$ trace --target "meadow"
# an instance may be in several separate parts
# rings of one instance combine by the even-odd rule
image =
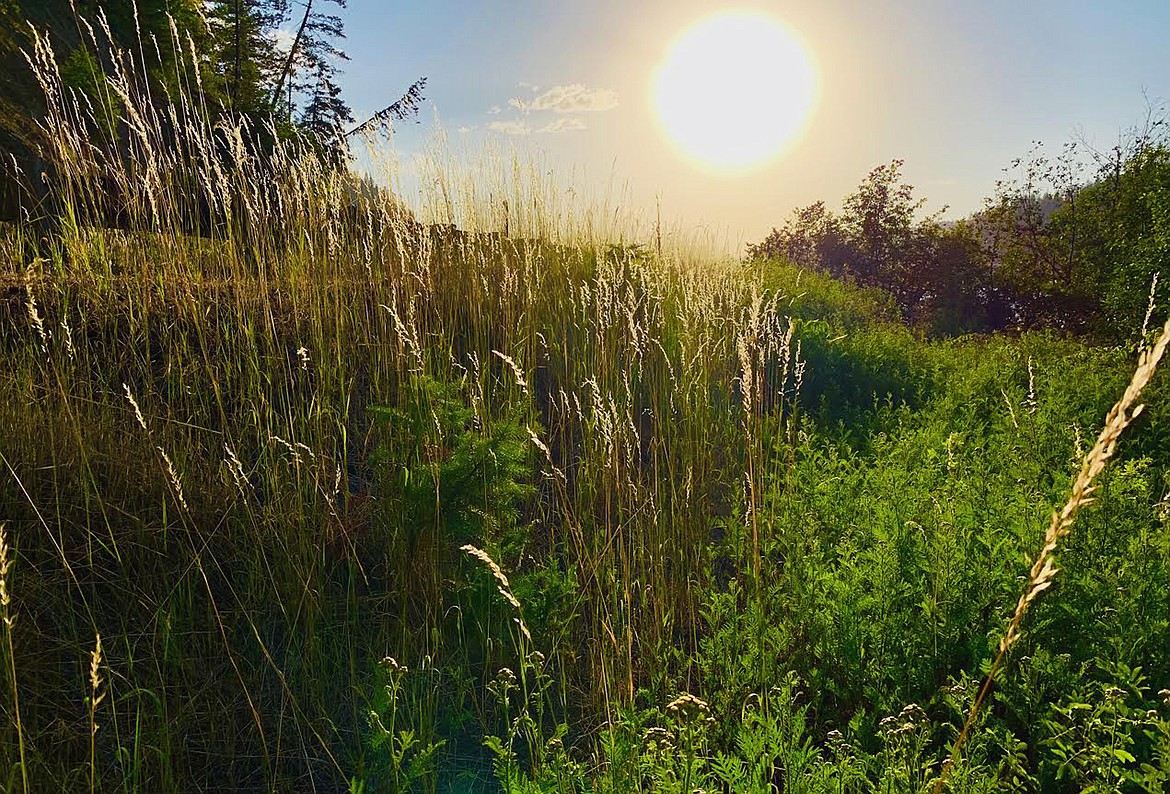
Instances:
[[[992,792],[1163,791],[1170,780],[1170,407],[1164,374],[1152,373],[1163,307],[1153,306],[1135,345],[1103,345],[1049,331],[930,339],[902,325],[888,296],[777,260],[729,261],[623,229],[610,207],[571,210],[540,172],[515,159],[463,173],[438,158],[414,209],[298,140],[209,118],[195,102],[147,103],[130,67],[108,80],[130,135],[110,136],[93,108],[67,99],[51,52],[42,46],[33,58],[49,102],[54,218],[5,225],[0,233],[0,525],[0,714],[0,781],[6,791]],[[1153,376],[1140,401],[1122,399],[1136,369]]]

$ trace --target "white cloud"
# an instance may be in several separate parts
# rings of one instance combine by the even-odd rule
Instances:
[[[504,134],[520,136],[530,134],[532,129],[525,120],[520,119],[505,121],[497,121],[489,122],[487,126],[489,130],[499,132]]]
[[[284,28],[278,28],[270,33],[270,39],[278,52],[286,55],[291,49],[296,37],[295,32]]]
[[[561,117],[537,130],[541,133],[553,133],[582,130],[586,129],[586,125],[583,120],[575,117]]]
[[[572,114],[608,111],[618,106],[617,92],[606,89],[591,89],[580,83],[556,86],[541,91],[535,84],[521,83],[521,87],[530,89],[534,96],[530,98],[514,97],[507,100],[507,107],[519,112],[521,116],[511,120],[488,122],[488,129],[510,135],[527,135],[533,133],[552,133],[582,130],[586,129],[585,121],[576,116],[555,119],[534,128],[523,118],[532,113]],[[493,105],[488,110],[489,116],[503,112],[499,105]]]
[[[472,126],[461,126],[456,129],[461,134],[467,134],[477,129],[477,124]]]
[[[528,110],[548,110],[559,113],[597,112],[610,110],[618,106],[618,97],[616,92],[608,89],[590,89],[579,83],[569,85],[555,86],[539,94],[529,102],[525,103]]]
[[[535,111],[550,111],[556,113],[572,113],[608,111],[618,106],[617,92],[606,89],[590,89],[579,83],[556,86],[539,93],[536,86],[524,83],[520,85],[530,87],[535,96],[530,99],[515,97],[508,99],[508,106],[525,114]],[[499,107],[495,106],[488,112],[499,112]]]

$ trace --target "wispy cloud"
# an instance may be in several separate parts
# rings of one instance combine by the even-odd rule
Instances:
[[[456,129],[461,134],[467,134],[477,129],[478,124],[471,126],[461,126]]]
[[[494,121],[487,124],[487,129],[509,135],[523,136],[531,133],[532,129],[528,123],[522,119],[504,121]]]
[[[586,123],[582,119],[575,117],[561,117],[539,127],[534,127],[524,118],[490,122],[486,125],[489,130],[508,135],[517,136],[526,136],[532,134],[558,133],[576,131],[587,129]],[[466,132],[473,128],[459,128],[459,132]]]
[[[551,111],[557,113],[602,112],[618,107],[618,96],[616,92],[608,89],[591,89],[580,83],[554,86],[540,93],[530,99],[516,98],[509,99],[508,105],[523,112],[542,111]]]
[[[544,133],[553,133],[583,130],[587,128],[585,123],[582,119],[574,117],[563,117],[556,119],[552,122],[540,128],[537,132]]]
[[[507,107],[519,113],[518,117],[506,120],[489,121],[486,126],[489,130],[513,136],[523,136],[535,133],[558,133],[585,130],[588,125],[576,114],[607,111],[618,106],[617,92],[607,89],[592,89],[580,83],[555,86],[545,89],[529,83],[521,83],[520,87],[529,90],[534,95],[529,98],[514,97],[507,100]],[[497,115],[503,110],[498,104],[488,108],[488,115]],[[543,115],[539,123],[527,119],[534,114]],[[566,114],[550,120],[548,114]]]

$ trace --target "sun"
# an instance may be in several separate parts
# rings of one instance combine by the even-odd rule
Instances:
[[[814,109],[818,92],[818,79],[812,57],[793,31],[777,18],[760,12],[734,11],[718,13],[692,26],[672,46],[653,74],[650,93],[660,126],[678,150],[704,167],[723,172],[740,172],[763,165],[781,155],[802,130]]]

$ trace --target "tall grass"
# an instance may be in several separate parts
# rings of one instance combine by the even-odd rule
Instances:
[[[755,465],[746,485],[758,493],[765,450],[793,396],[795,360],[778,306],[733,267],[613,242],[604,221],[560,213],[546,185],[515,160],[469,178],[436,173],[414,211],[318,158],[312,147],[237,118],[213,122],[191,95],[150,102],[134,54],[111,47],[98,23],[89,43],[108,60],[107,103],[96,107],[64,87],[47,41],[39,38],[29,59],[50,103],[43,136],[51,142],[60,220],[46,244],[26,225],[5,230],[2,278],[23,293],[5,319],[4,456],[11,473],[2,495],[28,568],[36,571],[37,643],[21,661],[44,672],[23,718],[33,747],[47,748],[70,675],[85,637],[105,637],[106,701],[91,697],[91,721],[108,705],[105,766],[95,772],[162,788],[182,787],[186,775],[247,786],[349,773],[367,725],[352,689],[384,657],[457,654],[467,674],[488,676],[513,652],[498,645],[500,614],[468,615],[457,546],[472,539],[520,567],[564,581],[563,603],[549,601],[542,623],[560,641],[547,662],[566,694],[574,692],[576,715],[603,722],[696,628],[710,515],[735,499],[716,484],[741,482],[749,432]],[[59,779],[89,744],[68,733],[22,766],[39,779]],[[492,460],[514,425],[522,432],[518,471],[494,473]],[[374,406],[386,406],[396,420],[372,424]],[[429,476],[430,506],[411,489]],[[472,460],[458,470],[461,443]],[[744,549],[743,577],[754,572]]]

